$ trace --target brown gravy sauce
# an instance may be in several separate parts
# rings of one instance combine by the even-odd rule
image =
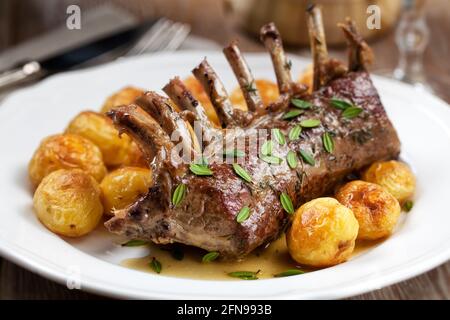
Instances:
[[[185,246],[181,248],[184,253],[184,257],[181,261],[175,259],[167,248],[150,245],[149,249],[150,253],[145,257],[129,259],[122,261],[121,265],[133,269],[150,273],[154,273],[149,263],[154,256],[162,265],[161,275],[175,277],[208,280],[239,280],[228,275],[229,272],[240,271],[249,271],[258,272],[258,279],[273,278],[274,275],[289,269],[299,268],[307,273],[315,270],[299,266],[295,261],[290,258],[284,236],[282,236],[265,249],[257,249],[241,261],[215,261],[207,263],[202,263],[202,258],[205,253],[205,251],[199,249]],[[383,241],[372,241],[370,242],[357,242],[352,258],[362,254],[366,251],[382,242]]]

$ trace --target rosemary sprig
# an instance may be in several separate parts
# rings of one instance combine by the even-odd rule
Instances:
[[[324,148],[328,153],[332,153],[334,149],[334,142],[331,136],[328,132],[325,132],[322,136],[322,140]]]
[[[291,99],[291,104],[295,107],[301,109],[308,109],[312,107],[313,105],[312,103],[301,99],[292,98],[294,99]]]
[[[290,269],[285,271],[274,275],[274,277],[284,277],[297,275],[302,274],[306,273],[305,272],[299,269]]]
[[[303,128],[299,125],[296,125],[290,130],[288,136],[291,141],[296,140],[298,139],[301,133],[302,129]]]
[[[207,166],[209,165],[201,164],[190,164],[190,168],[189,166],[191,172],[197,175],[204,176],[208,176],[213,175],[213,173],[209,167]]]
[[[309,152],[305,150],[300,149],[300,154],[303,160],[310,165],[313,166],[315,165],[315,160],[312,154]]]
[[[258,270],[257,272],[247,271],[237,271],[228,273],[229,276],[242,279],[243,280],[256,280],[258,279],[257,275],[260,271]]]
[[[301,110],[298,110],[298,109],[296,110],[291,110],[286,112],[282,117],[283,120],[289,120],[294,118],[300,115],[305,111]]]
[[[272,129],[272,134],[274,135],[275,139],[278,143],[278,144],[283,145],[286,143],[285,137],[281,131],[280,129],[276,128],[274,129]]]
[[[287,155],[286,158],[287,161],[289,166],[293,169],[295,169],[297,167],[298,163],[298,159],[295,152],[291,150],[290,150]]]

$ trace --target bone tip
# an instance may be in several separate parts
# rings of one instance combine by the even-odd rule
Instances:
[[[260,30],[260,37],[262,41],[270,37],[274,39],[276,39],[280,37],[280,36],[279,32],[274,23],[273,21],[262,26]]]

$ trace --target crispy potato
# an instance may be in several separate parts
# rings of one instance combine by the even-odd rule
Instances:
[[[102,217],[103,209],[100,198],[100,189],[96,180],[91,176],[85,172],[79,169],[61,169],[51,173],[44,178],[34,194],[33,200],[35,212],[38,218],[47,228],[53,232],[64,236],[73,237],[78,237],[87,234],[95,228]]]
[[[66,169],[79,168],[89,173],[99,182],[103,179],[107,171],[102,158],[102,154],[99,148],[91,141],[81,136],[72,134],[58,134],[47,137],[43,140],[30,161],[28,169],[31,182],[37,188],[42,179],[50,173],[59,169]]]
[[[358,222],[351,210],[341,204],[336,200],[332,198],[317,198],[302,205],[296,212],[291,226],[286,235],[287,244],[291,257],[300,264],[315,267],[323,267],[335,265],[345,261],[350,257],[354,249],[356,239],[358,232]]]
[[[271,81],[265,80],[255,80],[255,84],[260,93],[263,104],[267,106],[269,104],[277,100],[279,93],[277,84]],[[243,110],[247,110],[247,105],[241,90],[239,86],[232,91],[230,98],[233,105],[238,108]]]
[[[337,192],[336,197],[339,202],[352,210],[359,224],[358,239],[365,240],[376,240],[390,235],[396,225],[401,212],[400,206],[395,197],[382,187],[376,184],[362,181],[353,181],[346,184]]]
[[[133,87],[129,86],[122,89],[107,98],[103,105],[101,109],[101,113],[105,113],[115,107],[122,105],[127,105],[133,103],[135,99],[144,94],[144,91],[138,88]]]
[[[65,132],[82,136],[91,141],[99,147],[102,153],[104,163],[108,166],[113,166],[126,165],[135,160],[132,160],[130,155],[136,156],[139,150],[128,135],[124,134],[119,136],[119,132],[114,126],[111,120],[107,117],[99,113],[89,111],[85,111],[77,115],[69,124]]]
[[[362,174],[362,180],[378,184],[385,188],[401,203],[411,198],[415,192],[416,180],[414,175],[409,166],[402,162],[391,160],[393,161],[379,162],[374,163]]]
[[[298,82],[304,84],[308,86],[308,92],[310,93],[312,92],[313,84],[313,73],[314,75],[313,68],[313,64],[310,64],[303,72],[300,76],[298,80]]]
[[[109,173],[103,180],[100,185],[102,192],[102,201],[106,214],[113,215],[113,209],[122,209],[126,207],[148,191],[152,183],[152,179],[151,170],[137,167],[123,167]]]

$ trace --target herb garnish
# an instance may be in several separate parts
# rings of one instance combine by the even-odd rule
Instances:
[[[331,105],[336,108],[342,110],[346,110],[347,108],[352,107],[352,104],[344,100],[339,99],[335,97],[333,97],[330,101]]]
[[[321,121],[317,119],[306,119],[301,121],[300,124],[303,128],[313,128],[319,126],[321,123]]]
[[[284,277],[297,275],[302,274],[305,272],[299,269],[290,269],[285,271],[274,275],[274,277]]]
[[[292,119],[298,116],[303,113],[303,110],[298,110],[299,109],[295,110],[291,110],[287,112],[283,115],[282,119],[287,120],[288,120]]]
[[[243,280],[256,280],[258,279],[257,275],[260,271],[258,270],[257,272],[247,271],[237,271],[228,273],[229,276],[242,279]]]
[[[305,162],[313,166],[315,165],[315,161],[313,155],[309,152],[305,150],[300,149],[300,154]]]
[[[292,214],[294,213],[294,207],[292,202],[289,196],[284,192],[282,192],[280,196],[280,200],[283,208],[287,213]]]
[[[286,158],[289,166],[293,169],[295,169],[297,167],[298,161],[296,154],[294,151],[290,150],[288,153]]]
[[[133,239],[135,240],[130,240],[125,243],[121,244],[121,246],[126,247],[132,247],[148,245],[149,243],[148,241]]]
[[[149,264],[152,269],[157,273],[161,273],[162,267],[161,263],[154,257],[152,257],[152,259],[150,263]]]
[[[176,188],[172,196],[172,203],[174,206],[175,207],[179,205],[182,201],[184,199],[187,187],[185,184],[181,183]]]
[[[322,139],[324,148],[328,153],[332,153],[334,149],[334,142],[331,136],[328,132],[326,132],[322,135]]]
[[[209,176],[213,174],[213,173],[209,167],[205,164],[190,164],[190,171],[197,175],[205,176]]]
[[[412,209],[414,205],[413,201],[409,200],[407,200],[403,205],[403,210],[407,212],[411,211],[411,209]]]
[[[252,179],[249,173],[243,168],[238,164],[237,163],[233,163],[232,165],[235,172],[235,173],[247,182],[251,182],[252,180]]]
[[[302,127],[299,125],[295,125],[290,131],[288,135],[288,136],[291,141],[296,140],[298,139],[302,130]]]
[[[252,83],[247,84],[247,86],[245,88],[246,91],[249,92],[256,92],[257,90],[254,86],[254,81],[250,82]]]
[[[313,105],[312,103],[301,99],[292,98],[294,99],[291,99],[291,104],[297,108],[302,109],[308,109],[312,107]]]
[[[362,108],[354,106],[348,108],[343,111],[342,116],[347,119],[352,119],[358,116],[363,110]]]
[[[276,128],[271,130],[274,136],[276,141],[281,145],[284,145],[286,142],[285,137],[281,131],[280,129]]]
[[[276,164],[278,165],[282,163],[283,159],[280,158],[276,156],[266,155],[260,155],[260,159],[268,163],[272,164]]]
[[[250,215],[251,211],[249,207],[248,206],[244,206],[239,212],[236,218],[236,221],[239,223],[241,223],[248,219]]]
[[[261,148],[261,153],[266,156],[273,154],[272,153],[273,147],[273,142],[270,140],[268,140],[264,142]]]
[[[330,101],[331,105],[338,109],[343,110],[342,115],[344,118],[348,119],[352,119],[358,116],[363,110],[363,109],[344,100],[341,100],[337,98],[332,98]]]
[[[202,262],[206,263],[204,262],[209,262],[213,261],[219,257],[219,253],[215,251],[211,251],[213,252],[209,252],[203,256],[202,261]]]

